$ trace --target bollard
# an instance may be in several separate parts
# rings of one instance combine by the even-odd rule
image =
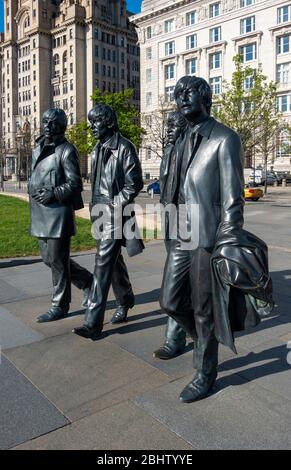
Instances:
[[[282,187],[286,187],[287,186],[286,179],[287,178],[283,178],[282,181]]]
[[[275,187],[279,186],[278,185],[278,181],[276,180],[273,185]]]
[[[150,191],[150,195],[153,200],[154,197],[154,189],[151,189]]]

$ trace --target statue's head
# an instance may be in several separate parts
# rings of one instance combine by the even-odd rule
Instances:
[[[45,137],[51,139],[59,135],[64,135],[67,127],[67,117],[65,113],[62,109],[56,108],[52,108],[47,110],[43,113],[42,120],[44,131]]]
[[[115,112],[113,108],[108,105],[102,104],[98,104],[88,112],[88,116],[93,134],[96,139],[102,140],[107,137],[111,135],[119,130],[118,125],[117,117]]]
[[[177,83],[174,90],[174,96],[179,110],[187,120],[191,120],[201,114],[206,114],[210,115],[210,112],[212,104],[212,91],[208,83],[202,78],[194,76],[183,76]]]
[[[167,132],[168,142],[174,144],[179,136],[183,133],[187,126],[187,121],[183,115],[178,111],[174,111],[169,113],[167,119]]]

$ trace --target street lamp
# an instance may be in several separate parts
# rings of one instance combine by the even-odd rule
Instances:
[[[22,132],[20,128],[19,128],[18,132],[16,135],[16,139],[17,157],[17,172],[18,184],[18,188],[21,189],[21,147],[23,138],[22,137]]]

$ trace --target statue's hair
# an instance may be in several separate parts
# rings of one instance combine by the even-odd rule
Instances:
[[[186,118],[178,111],[173,111],[169,113],[167,117],[167,123],[168,125],[172,122],[176,124],[177,126],[182,128],[182,129],[186,128],[187,124],[188,124]]]
[[[105,104],[100,103],[95,106],[89,111],[88,116],[89,122],[94,117],[100,117],[104,120],[106,124],[112,128],[116,133],[119,129],[118,122],[116,113],[114,109],[110,106]]]
[[[42,119],[47,118],[49,118],[58,121],[58,123],[62,132],[66,132],[65,131],[67,127],[67,118],[66,114],[63,109],[57,108],[49,108],[51,109],[47,109],[43,114]]]
[[[199,93],[202,98],[202,101],[205,107],[208,114],[210,114],[212,103],[212,91],[207,81],[202,78],[194,76],[184,76],[179,79],[175,87],[174,92],[174,96],[176,100],[179,92],[183,91],[187,88],[191,88]]]

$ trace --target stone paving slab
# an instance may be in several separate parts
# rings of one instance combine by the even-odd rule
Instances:
[[[48,433],[69,423],[68,419],[23,375],[2,355],[2,360],[0,364],[0,415],[1,419],[0,432],[0,449],[5,449],[13,447],[21,443],[39,436],[43,434]]]
[[[134,403],[139,406],[147,413],[156,418],[179,436],[191,444],[196,449],[287,449],[291,447],[291,401],[283,399],[281,396],[250,383],[240,382],[241,378],[234,375],[227,377],[225,372],[218,381],[220,391],[200,402],[185,404],[179,402],[178,395],[191,377],[181,379],[162,386],[154,392],[148,392],[134,399]]]
[[[45,337],[39,333],[31,328],[27,326],[13,315],[6,309],[0,306],[0,343],[2,350],[19,346],[42,340]]]
[[[26,297],[26,294],[20,289],[9,282],[3,279],[0,279],[0,304],[3,304],[7,302],[18,300],[20,300]]]
[[[132,403],[125,402],[80,420],[71,424],[71,425],[16,447],[16,449],[29,450],[43,449],[50,450],[85,449],[108,450],[146,450],[150,449],[157,450],[191,450],[192,446],[186,442],[158,421],[148,415],[141,409]]]
[[[72,421],[80,418],[123,401],[142,392],[168,382],[170,377],[104,339],[93,341],[78,337],[72,333],[45,339],[39,343],[8,350],[7,355],[20,371],[24,373],[40,390],[45,392],[46,396]]]
[[[244,356],[237,357],[223,363],[223,367],[261,387],[279,395],[287,400],[291,400],[291,364],[287,364],[287,355],[291,348],[287,350],[287,344],[282,340],[271,340],[257,346],[251,352]]]

